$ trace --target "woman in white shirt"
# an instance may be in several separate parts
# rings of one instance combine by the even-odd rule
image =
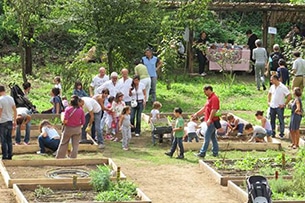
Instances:
[[[144,84],[140,82],[140,77],[137,75],[135,75],[132,82],[131,87],[129,91],[129,95],[130,95],[132,100],[131,105],[131,124],[135,127],[131,130],[135,132],[135,136],[140,136],[141,130],[141,116],[142,112],[145,107],[146,103],[146,93],[145,86]],[[135,119],[136,121],[136,125],[134,125],[135,123]]]

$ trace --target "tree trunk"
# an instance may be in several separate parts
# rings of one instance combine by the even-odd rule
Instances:
[[[186,65],[187,63],[187,68],[189,69],[189,73],[193,73],[193,56],[192,47],[194,38],[193,34],[193,30],[191,28],[189,31],[189,42],[187,44],[187,60]]]
[[[26,45],[25,50],[25,74],[33,75],[32,74],[32,47],[30,45]]]
[[[110,47],[107,54],[108,58],[109,72],[109,76],[111,73],[112,71],[113,73],[113,62],[112,55],[113,49],[114,48]]]
[[[25,72],[26,74],[30,74],[31,76],[32,72],[32,54],[31,39],[33,38],[34,34],[34,28],[32,27],[31,26],[28,30],[28,36],[26,36],[27,40],[27,42],[25,42]]]
[[[18,48],[20,56],[20,62],[22,73],[23,82],[27,82],[27,79],[25,69],[25,56],[23,46],[23,36],[24,35],[20,36],[18,46]]]

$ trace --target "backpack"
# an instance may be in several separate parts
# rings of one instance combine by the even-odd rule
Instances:
[[[278,63],[281,58],[283,58],[282,54],[278,53],[279,52],[275,52],[269,57],[271,57],[272,63],[271,69],[272,71],[276,71],[279,66]]]

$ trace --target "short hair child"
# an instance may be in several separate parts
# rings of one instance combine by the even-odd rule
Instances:
[[[171,152],[166,152],[165,155],[172,157],[177,147],[177,145],[179,145],[180,151],[180,153],[177,159],[183,159],[184,157],[183,137],[184,133],[184,120],[182,117],[182,110],[180,107],[176,107],[174,110],[174,114],[176,118],[175,127],[173,128],[174,138],[170,151]]]

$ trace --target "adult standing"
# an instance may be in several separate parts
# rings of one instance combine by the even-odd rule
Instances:
[[[205,121],[207,125],[207,129],[205,135],[205,139],[204,143],[201,148],[199,154],[198,152],[197,156],[203,158],[206,156],[206,152],[208,148],[210,141],[211,140],[212,140],[213,148],[212,147],[213,156],[218,156],[218,153],[219,149],[215,131],[222,126],[220,126],[219,118],[216,114],[220,107],[220,103],[219,99],[215,93],[214,94],[212,86],[205,86],[203,89],[204,93],[207,97],[208,98],[205,105],[198,111],[192,116],[196,117],[200,116],[204,113],[204,121]]]
[[[129,90],[131,86],[132,82],[132,80],[129,76],[129,71],[125,68],[121,70],[122,79],[121,77],[118,82],[118,88],[123,95],[123,101],[124,101],[126,105],[131,106],[131,97],[129,95]]]
[[[199,74],[202,76],[206,76],[205,69],[205,67],[207,60],[206,56],[205,51],[200,48],[198,48],[206,44],[207,40],[207,33],[205,31],[201,31],[199,39],[196,42],[197,49],[196,50],[197,57],[199,65]]]
[[[253,49],[257,48],[256,47],[255,42],[258,38],[256,34],[252,33],[252,30],[250,29],[246,31],[246,34],[248,38],[247,46],[250,50],[250,59],[253,63],[255,62],[252,57]]]
[[[146,66],[144,64],[143,65],[139,59],[135,61],[135,65],[136,65],[134,69],[135,74],[140,76],[139,77],[141,78],[141,82],[145,85],[146,95],[146,102],[147,102],[149,98],[149,94],[151,86],[151,79]]]
[[[142,57],[142,62],[147,68],[149,74],[151,78],[151,88],[149,93],[146,94],[152,95],[151,96],[151,98],[152,104],[155,100],[156,102],[156,94],[157,76],[157,72],[160,68],[162,66],[162,62],[158,57],[154,56],[153,55],[152,49],[148,48],[145,51],[145,55],[146,56]]]
[[[31,118],[31,111],[25,107],[18,107],[16,110],[17,114],[16,121],[17,126],[16,129],[16,133],[15,137],[16,145],[20,145],[21,139],[21,130],[25,129],[24,144],[24,145],[28,145],[29,143],[30,138]]]
[[[81,136],[82,141],[80,142],[86,142],[87,139],[86,136],[87,133],[86,130],[89,125],[89,129],[91,132],[91,136],[94,140],[95,139],[95,135],[97,135],[98,146],[100,149],[104,149],[105,147],[100,125],[101,120],[102,110],[100,105],[97,101],[96,99],[89,97],[82,97],[80,100],[80,106],[83,107],[84,111],[86,112],[85,115],[85,123],[82,128],[82,138]]]
[[[274,44],[273,47],[273,51],[270,55],[269,58],[269,62],[267,67],[268,67],[267,73],[269,73],[270,70],[270,75],[272,75],[276,74],[277,70],[277,69],[279,66],[279,61],[280,59],[284,59],[284,57],[282,53],[280,51],[280,46],[278,44]],[[272,85],[271,83],[270,85]]]
[[[85,115],[83,110],[79,105],[81,99],[77,96],[73,95],[71,100],[70,102],[70,106],[66,108],[63,123],[65,127],[64,128],[63,135],[61,138],[59,146],[57,153],[56,158],[65,158],[67,153],[68,145],[71,138],[72,141],[72,149],[71,153],[70,158],[76,158],[78,153],[78,149],[80,137],[82,131],[81,129],[85,122]]]
[[[11,96],[7,95],[6,94],[4,85],[0,85],[0,130],[1,142],[2,156],[2,160],[11,160],[13,155],[12,154],[13,149],[12,144],[12,129],[16,127],[16,121],[17,113],[15,104],[14,100]]]
[[[290,146],[294,149],[298,148],[299,146],[300,130],[299,132],[300,125],[302,118],[303,109],[301,100],[302,92],[300,89],[301,88],[296,87],[294,90],[294,94],[295,98],[291,105],[291,115],[290,124],[289,128],[291,137],[292,145]]]
[[[135,126],[135,128],[133,129],[135,132],[135,136],[140,136],[141,130],[141,115],[144,108],[145,108],[146,102],[145,97],[146,99],[146,93],[145,86],[144,84],[140,82],[140,77],[137,75],[136,74],[133,78],[131,87],[129,91],[129,95],[131,96],[132,100],[136,101],[136,105],[134,107],[132,104],[131,113],[131,125]],[[135,119],[136,121],[136,125],[134,125],[135,123]]]
[[[89,92],[91,98],[93,96],[99,93],[97,91],[98,87],[99,87],[107,81],[109,80],[109,76],[107,75],[106,74],[106,69],[103,67],[102,66],[99,70],[99,74],[93,77],[93,78],[89,87]]]
[[[279,135],[281,139],[284,137],[284,130],[285,126],[284,121],[284,111],[285,107],[289,102],[291,99],[291,95],[289,89],[279,81],[279,77],[276,75],[272,75],[270,79],[270,80],[272,84],[269,90],[268,97],[268,104],[270,111],[270,118],[272,130],[272,137],[275,137],[275,123],[276,115],[278,115],[278,117],[280,124],[280,133]]]
[[[305,60],[301,58],[301,53],[299,51],[295,51],[294,53],[293,51],[293,55],[295,59],[293,63],[292,70],[295,76],[294,77],[292,81],[292,89],[296,88],[294,87],[299,87],[302,92],[304,88],[305,66]]]
[[[266,90],[266,87],[264,83],[265,81],[264,77],[265,69],[268,59],[266,50],[262,46],[262,41],[258,39],[255,42],[257,48],[254,49],[252,54],[252,58],[255,62],[255,77],[257,88],[257,90],[260,90],[260,86],[262,82],[263,90]]]
[[[112,72],[110,76],[110,80],[107,81],[103,84],[97,89],[97,94],[100,94],[101,93],[103,89],[107,88],[109,90],[109,94],[110,96],[114,96],[114,98],[119,91],[120,93],[118,86],[118,73],[116,72]]]

